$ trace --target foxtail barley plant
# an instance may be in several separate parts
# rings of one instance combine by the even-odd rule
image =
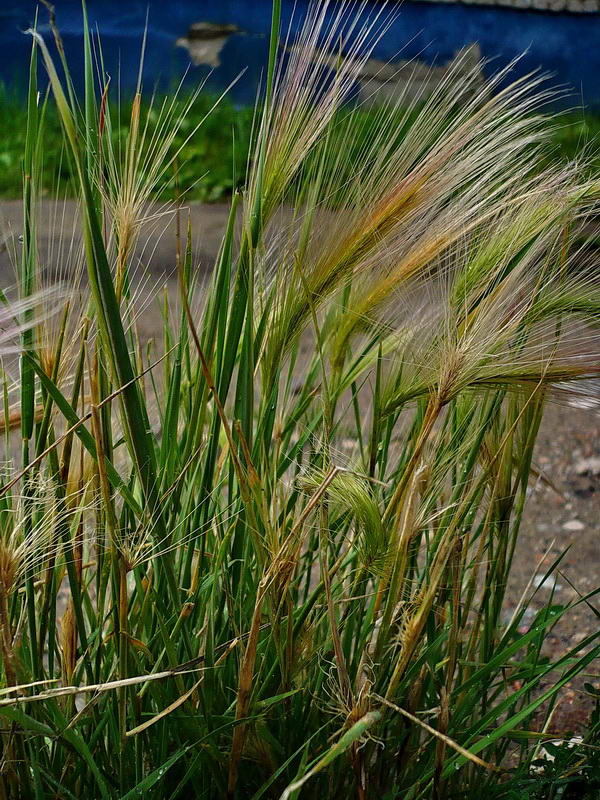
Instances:
[[[352,96],[366,59],[393,19],[384,6],[369,16],[354,3],[315,2],[296,38],[280,29],[280,1],[275,0],[268,68],[256,116],[247,184],[234,197],[218,257],[208,276],[196,270],[184,201],[159,209],[152,199],[177,169],[179,150],[173,145],[189,104],[176,97],[143,105],[139,85],[126,126],[111,101],[112,87],[85,27],[85,96],[76,96],[56,29],[54,44],[33,31],[23,198],[24,234],[17,261],[21,309],[17,307],[19,378],[5,358],[3,420],[7,465],[0,490],[1,789],[3,798],[375,798],[477,798],[500,791],[512,769],[526,769],[563,686],[587,668],[600,651],[595,633],[551,663],[540,655],[547,634],[583,597],[565,607],[551,601],[527,624],[532,588],[506,614],[505,593],[530,479],[533,449],[546,402],[585,392],[600,371],[598,271],[583,233],[597,207],[600,187],[579,164],[543,167],[548,121],[539,110],[552,96],[538,76],[510,82],[507,69],[481,87],[478,73],[456,67],[429,95],[372,108],[368,138]],[[58,255],[66,272],[77,275],[72,292],[49,292],[37,240],[45,108],[52,102],[62,120],[65,154],[75,173],[82,235]],[[144,234],[171,215],[179,222],[172,253],[179,289],[164,296],[164,341],[147,344],[138,329]],[[50,92],[38,94],[37,75],[44,66]]]

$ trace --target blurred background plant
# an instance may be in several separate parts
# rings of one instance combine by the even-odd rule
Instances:
[[[245,182],[254,111],[251,107],[234,105],[226,96],[220,99],[218,95],[207,90],[195,96],[173,144],[173,152],[179,152],[179,186],[186,186],[186,200],[202,202],[222,202],[228,200],[235,189],[234,180],[241,185]],[[27,126],[26,104],[19,93],[0,82],[0,198],[19,198],[22,192],[22,158]],[[549,115],[548,121],[551,131],[546,160],[564,162],[584,154],[588,169],[596,171],[600,168],[598,145],[600,133],[600,117],[591,110],[580,109]],[[46,115],[43,159],[41,164],[40,191],[45,196],[76,196],[77,188],[73,181],[73,173],[65,153],[59,120],[54,107],[49,105]],[[126,137],[131,117],[131,99],[121,98],[119,106],[115,105],[112,113],[119,119],[113,132],[115,139]],[[363,141],[377,128],[376,111],[360,108],[355,111],[355,117],[361,117],[360,137]],[[175,199],[177,192],[173,176],[156,187],[156,200]],[[192,139],[182,147],[186,133],[197,127],[203,121]],[[156,112],[148,117],[150,127],[156,123]],[[356,153],[361,150],[356,142]]]

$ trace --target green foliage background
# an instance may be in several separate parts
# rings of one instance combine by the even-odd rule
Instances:
[[[220,100],[209,92],[200,92],[182,121],[172,149],[178,153],[179,188],[185,191],[187,199],[203,202],[220,202],[230,197],[236,185],[242,185],[246,177],[255,110],[249,107],[237,107],[227,98]],[[25,142],[27,117],[25,102],[7,86],[0,84],[0,197],[19,198],[22,192],[22,158]],[[548,161],[566,161],[585,153],[593,168],[600,167],[600,114],[580,109],[559,114],[553,118],[555,124],[548,145]],[[73,170],[65,155],[64,143],[59,120],[53,105],[49,105],[46,114],[44,148],[40,191],[45,194],[71,195],[77,193],[72,185]],[[378,124],[376,112],[366,110],[358,112],[362,123],[356,127],[361,139],[355,143],[357,154]],[[123,102],[113,118],[120,118],[121,126],[115,126],[114,136],[126,137],[131,117],[131,101]],[[175,175],[161,184],[159,199],[173,199],[177,193]],[[149,117],[157,119],[160,101],[155,102]],[[183,141],[204,120],[189,142],[182,147]]]

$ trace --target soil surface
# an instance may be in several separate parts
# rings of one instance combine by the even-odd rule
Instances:
[[[540,475],[533,479],[515,554],[511,584],[508,588],[506,610],[508,615],[531,578],[539,588],[531,606],[531,618],[553,591],[556,603],[568,604],[600,587],[600,402],[597,408],[548,405],[536,445],[534,464]],[[546,642],[546,654],[554,660],[597,630],[600,623],[592,608],[600,610],[599,595],[574,607],[553,630]],[[582,688],[586,680],[600,688],[600,663],[596,661],[590,665],[587,675],[566,686],[554,720],[553,729],[559,731],[581,731],[585,725],[593,704]],[[564,556],[550,579],[544,579],[548,569],[563,552]]]
[[[530,620],[552,591],[556,602],[566,604],[600,586],[600,386],[597,401],[581,405],[549,405],[539,434],[534,463],[535,469],[514,561],[512,579],[508,588],[505,613],[509,618],[527,585],[539,586],[531,607]],[[147,267],[145,278],[138,276],[138,289],[149,305],[142,318],[142,332],[145,337],[160,336],[161,320],[158,305],[152,302],[159,288],[167,286],[169,293],[176,293],[174,252],[176,237],[175,215],[171,212],[149,223],[144,247],[137,250]],[[75,203],[68,201],[65,213],[50,200],[42,204],[39,236],[41,257],[61,276],[68,272],[64,265],[68,244],[79,229],[79,214]],[[182,212],[182,225],[186,231],[188,214],[192,223],[195,266],[202,275],[214,261],[228,216],[228,205],[193,205]],[[555,658],[596,630],[599,622],[591,608],[581,602],[548,637],[547,655]],[[4,288],[14,283],[14,271],[10,258],[11,242],[19,248],[18,238],[22,228],[22,211],[19,201],[0,202],[0,283]],[[580,681],[566,689],[555,719],[554,729],[577,730],[584,722],[590,707]],[[551,578],[543,581],[547,568],[566,550],[563,559]],[[586,679],[600,686],[600,666],[593,664]],[[57,244],[57,229],[66,246],[61,257]],[[589,600],[600,610],[600,597]]]

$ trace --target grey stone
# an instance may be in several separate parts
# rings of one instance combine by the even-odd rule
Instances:
[[[563,524],[562,529],[568,531],[575,532],[584,530],[585,526],[580,520],[574,519],[569,521],[568,521]]]
[[[575,465],[575,471],[577,475],[593,475],[595,476],[600,475],[600,457],[590,457],[592,458],[580,459]]]

